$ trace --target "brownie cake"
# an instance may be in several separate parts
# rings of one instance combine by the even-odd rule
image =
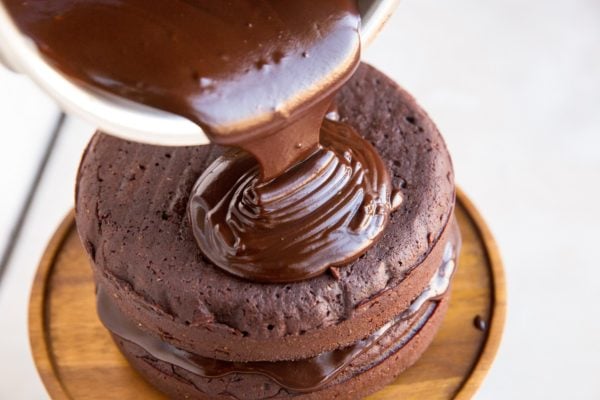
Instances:
[[[424,352],[441,322],[448,302],[448,289],[460,242],[454,215],[454,182],[450,158],[437,128],[409,94],[375,69],[363,63],[336,96],[337,111],[328,116],[351,126],[376,148],[389,171],[393,187],[402,197],[379,239],[358,259],[308,279],[284,283],[263,283],[234,276],[213,264],[197,246],[186,208],[195,182],[213,161],[228,150],[217,145],[174,148],[132,143],[100,133],[95,135],[84,154],[77,181],[76,215],[79,234],[90,257],[98,290],[98,314],[131,364],[153,384],[175,398],[212,399],[330,398],[357,399],[390,382]]]

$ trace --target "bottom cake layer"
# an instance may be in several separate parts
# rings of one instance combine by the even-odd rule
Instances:
[[[398,334],[399,328],[386,335],[374,345],[339,371],[334,379],[310,392],[295,391],[284,387],[270,377],[257,372],[251,373],[232,372],[215,377],[204,377],[178,366],[155,357],[139,345],[113,334],[115,342],[133,367],[151,384],[174,399],[254,400],[295,398],[300,399],[359,399],[377,390],[390,383],[403,371],[417,361],[430,344],[442,321],[448,306],[450,294],[446,293],[443,298],[431,302],[418,317],[406,323],[408,329],[402,334]],[[231,363],[237,366],[244,363]],[[298,370],[298,374],[302,376],[302,371]]]
[[[391,381],[403,370],[414,363],[426,349],[442,321],[448,304],[450,282],[455,268],[455,248],[453,243],[447,243],[442,264],[431,279],[427,287],[411,304],[408,308],[368,336],[351,345],[304,359],[272,362],[232,362],[202,357],[178,348],[145,330],[124,315],[105,292],[99,286],[97,297],[99,317],[112,334],[121,350],[135,368],[160,390],[176,398],[197,399],[268,399],[296,397],[309,399],[326,398],[355,399],[375,390]]]

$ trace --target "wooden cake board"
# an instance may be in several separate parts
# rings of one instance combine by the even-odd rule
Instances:
[[[33,356],[40,375],[52,399],[97,400],[111,399],[128,400],[157,400],[166,398],[143,380],[127,363],[96,316],[94,286],[88,259],[77,235],[72,211],[56,231],[41,260],[33,286],[29,309],[29,330]],[[401,375],[395,382],[369,397],[368,400],[424,399],[467,399],[472,397],[484,378],[491,365],[500,342],[505,318],[505,284],[502,264],[497,247],[484,221],[468,198],[459,190],[457,194],[456,214],[463,238],[463,244],[455,277],[453,281],[450,306],[442,326],[430,347],[416,364]]]

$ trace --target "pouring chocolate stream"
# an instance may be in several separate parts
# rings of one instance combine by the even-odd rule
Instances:
[[[389,174],[375,149],[348,126],[323,120],[336,91],[352,74],[360,61],[360,18],[355,0],[329,0],[316,3],[310,0],[286,1],[233,0],[228,2],[201,0],[57,0],[37,1],[3,0],[20,29],[34,41],[43,55],[70,79],[128,99],[184,116],[201,126],[213,142],[239,148],[218,159],[197,182],[190,201],[190,216],[198,245],[215,264],[236,275],[253,280],[271,282],[297,281],[323,273],[330,266],[342,265],[358,257],[372,245],[384,229],[389,213],[402,201],[400,195],[391,193]]]

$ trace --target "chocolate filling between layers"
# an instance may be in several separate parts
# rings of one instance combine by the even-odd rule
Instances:
[[[180,367],[190,372],[206,378],[216,378],[231,374],[258,374],[268,377],[286,389],[296,392],[311,392],[319,389],[331,382],[339,373],[355,359],[366,352],[375,344],[392,331],[395,326],[403,322],[413,319],[396,344],[397,350],[408,343],[425,324],[436,308],[436,302],[447,292],[456,264],[456,256],[459,244],[449,241],[445,246],[442,264],[432,278],[426,288],[411,304],[407,309],[367,337],[346,348],[325,352],[317,356],[295,361],[261,362],[231,362],[202,357],[174,346],[146,332],[132,321],[128,320],[110,300],[101,287],[98,288],[97,299],[98,314],[105,327],[115,335],[136,344],[157,359]]]

